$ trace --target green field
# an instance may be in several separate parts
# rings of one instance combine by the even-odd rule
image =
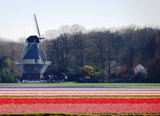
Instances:
[[[61,83],[0,83],[0,86],[160,86],[160,83],[83,83],[69,82],[63,82]]]

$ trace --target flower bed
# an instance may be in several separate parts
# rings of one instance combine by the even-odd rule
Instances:
[[[155,113],[160,114],[160,104],[123,104],[35,104],[30,104],[26,105],[27,104],[23,105],[1,105],[0,108],[0,113],[3,114],[15,114],[38,113],[60,113],[81,114],[85,114],[102,113],[107,113],[105,114],[112,113],[123,113],[127,114],[130,113],[147,114],[151,114]]]
[[[62,113],[60,112],[67,113],[115,113],[150,113],[148,114],[156,113],[160,113],[160,98],[0,98],[0,113],[3,114],[26,113]]]
[[[0,114],[17,114],[50,113],[58,113],[81,114],[89,114],[106,113],[104,114],[113,113],[122,113],[129,114],[127,113],[150,114],[160,114],[160,87],[156,87],[152,88],[146,87],[109,87],[105,86],[95,87],[96,86],[82,87],[41,87],[37,86],[33,87],[29,87],[27,86],[23,87],[15,86],[17,87],[10,86],[4,87],[0,86]]]

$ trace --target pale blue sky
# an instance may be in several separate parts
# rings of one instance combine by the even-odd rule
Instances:
[[[62,25],[66,25],[79,24],[87,28],[87,29],[91,29],[95,27],[107,27],[105,28],[113,27],[128,26],[126,25],[135,24],[141,26],[146,26],[151,25],[160,27],[160,0],[0,0],[0,37],[14,39],[16,39],[24,36],[24,29],[27,36],[35,34],[35,30],[33,17],[34,12],[36,14],[42,35],[46,31],[52,29],[57,29]]]

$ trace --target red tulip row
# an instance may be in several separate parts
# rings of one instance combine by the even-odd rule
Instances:
[[[0,105],[5,104],[160,104],[160,98],[0,98]]]
[[[120,103],[122,104],[32,104],[14,105],[0,105],[0,114],[18,114],[35,113],[69,113],[73,114],[78,113],[90,114],[95,113],[137,113],[142,114],[140,113],[147,114],[154,114],[152,113],[160,114],[160,104],[126,104]]]

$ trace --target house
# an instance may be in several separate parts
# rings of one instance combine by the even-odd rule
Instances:
[[[57,83],[62,82],[62,81],[67,79],[67,75],[65,73],[58,71],[54,70],[50,70],[46,72],[43,74],[43,76],[42,80],[45,80],[50,83],[50,82],[53,83]]]

